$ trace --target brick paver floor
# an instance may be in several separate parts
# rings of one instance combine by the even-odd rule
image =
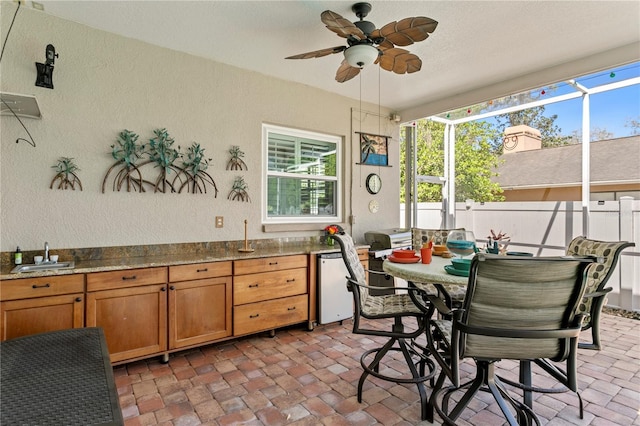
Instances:
[[[126,425],[309,425],[425,425],[430,423],[420,421],[420,404],[416,385],[400,385],[371,378],[366,380],[362,403],[358,403],[356,395],[357,383],[362,370],[358,359],[365,349],[378,345],[385,340],[351,333],[351,320],[319,326],[310,332],[302,326],[277,331],[273,338],[263,334],[172,354],[168,363],[163,364],[157,358],[114,367],[121,406]],[[578,398],[572,393],[534,394],[534,410],[544,425],[640,425],[640,321],[611,315],[602,315],[601,330],[604,349],[600,351],[579,349],[579,386],[585,407],[584,420],[578,417]],[[459,419],[459,425],[502,425],[505,421],[489,394],[481,392]],[[517,362],[502,361],[498,364],[499,374],[517,379]],[[534,384],[542,385],[555,383],[534,370]],[[473,362],[464,364],[464,375],[470,377],[475,372]],[[435,424],[442,424],[436,414]]]

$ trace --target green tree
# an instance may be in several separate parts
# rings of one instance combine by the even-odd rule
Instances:
[[[631,129],[631,135],[640,135],[640,116],[636,119],[629,117],[626,119],[624,127],[627,127]]]
[[[557,118],[556,114],[549,116],[544,116],[545,109],[544,105],[534,108],[498,115],[496,117],[498,135],[494,140],[491,148],[498,152],[502,152],[502,143],[504,131],[507,127],[521,125],[526,125],[540,131],[542,146],[544,148],[567,145],[572,143],[573,138],[570,136],[561,136],[562,129],[554,123]]]
[[[499,163],[499,157],[491,148],[491,143],[496,137],[496,131],[494,126],[487,122],[482,121],[460,124],[456,126],[456,141],[455,145],[456,167],[456,201],[463,201],[467,199],[473,199],[477,201],[499,201],[503,200],[501,188],[490,179],[497,175],[494,171]],[[417,120],[417,175],[444,176],[444,124],[427,120]],[[418,202],[442,201],[442,186],[435,184],[419,183],[417,196]],[[401,200],[404,200],[405,169],[401,169]],[[404,144],[401,144],[401,157],[404,162]]]

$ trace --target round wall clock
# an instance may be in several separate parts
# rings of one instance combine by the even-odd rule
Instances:
[[[381,186],[382,184],[380,176],[374,173],[372,173],[367,176],[366,181],[366,187],[367,191],[371,194],[377,194],[381,190]]]
[[[377,200],[371,200],[369,203],[368,207],[370,212],[373,213],[377,213],[379,210],[379,204]]]

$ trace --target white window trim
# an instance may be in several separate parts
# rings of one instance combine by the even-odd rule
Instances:
[[[262,123],[262,175],[261,208],[262,224],[290,224],[313,223],[341,223],[343,214],[342,204],[343,202],[342,161],[342,154],[343,138],[339,136]],[[289,175],[277,172],[268,172],[268,137],[269,133],[277,133],[297,137],[329,142],[336,144],[336,177],[318,176],[310,176],[315,180],[336,180],[336,198],[335,215],[322,215],[298,217],[269,217],[267,211],[268,183],[268,176]],[[295,177],[301,177],[300,174]]]

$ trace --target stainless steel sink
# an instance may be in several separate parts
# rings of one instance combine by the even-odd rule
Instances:
[[[66,262],[49,262],[38,264],[24,264],[16,266],[15,268],[11,270],[11,273],[17,273],[34,272],[52,270],[57,270],[72,269],[76,266],[74,261],[68,261]]]

